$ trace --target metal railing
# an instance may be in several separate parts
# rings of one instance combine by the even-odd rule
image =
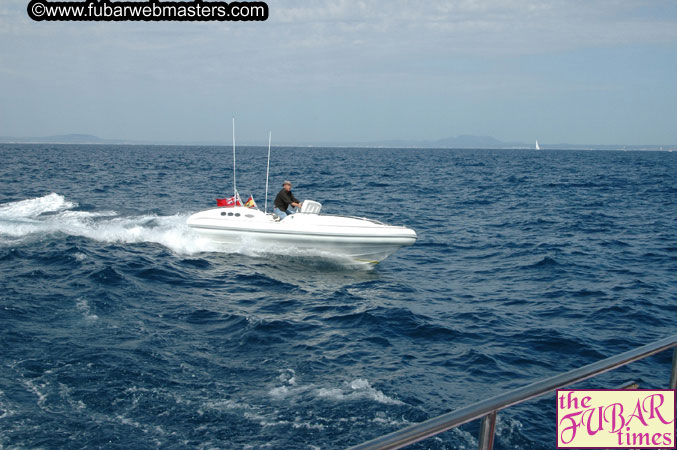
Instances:
[[[377,438],[351,448],[350,450],[398,449],[480,418],[482,418],[478,442],[479,450],[491,450],[494,442],[496,420],[498,411],[581,381],[591,378],[633,362],[664,351],[674,347],[669,389],[677,389],[677,334],[652,343],[570,371],[559,375],[553,376],[456,410]],[[622,388],[637,388],[636,383],[628,383]]]

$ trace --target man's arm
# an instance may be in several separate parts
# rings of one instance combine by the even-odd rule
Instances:
[[[291,206],[300,208],[302,205],[302,204],[292,193],[290,196],[292,201]]]

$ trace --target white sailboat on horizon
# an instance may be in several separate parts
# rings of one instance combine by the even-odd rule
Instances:
[[[541,150],[540,146],[539,145],[538,140],[536,140],[535,143],[535,150]]]

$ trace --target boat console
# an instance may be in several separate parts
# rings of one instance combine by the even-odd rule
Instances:
[[[322,204],[318,202],[310,200],[305,200],[302,202],[302,206],[300,212],[300,213],[313,214],[319,214],[322,208]]]

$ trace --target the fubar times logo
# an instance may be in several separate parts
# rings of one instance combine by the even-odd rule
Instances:
[[[557,390],[557,448],[581,448],[676,449],[675,430],[675,410],[676,390],[637,390]]]

